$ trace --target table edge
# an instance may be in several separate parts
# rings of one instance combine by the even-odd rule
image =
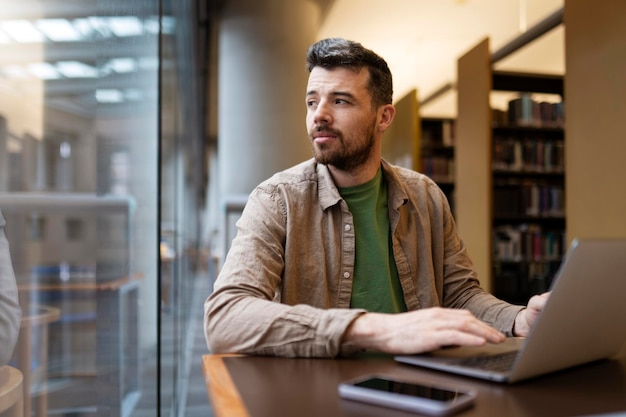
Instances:
[[[242,399],[223,360],[225,357],[242,356],[235,354],[206,354],[202,356],[203,368],[203,373],[208,395],[214,412],[217,417],[251,417],[244,404]]]

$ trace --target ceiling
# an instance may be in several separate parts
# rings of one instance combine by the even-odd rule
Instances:
[[[156,74],[159,66],[157,41],[160,29],[165,34],[172,33],[174,24],[171,18],[159,19],[157,7],[145,8],[136,7],[130,12],[122,0],[107,0],[106,8],[99,6],[98,0],[14,0],[4,5],[0,13],[0,92],[7,97],[18,97],[23,101],[37,102],[38,97],[45,96],[45,106],[69,113],[87,117],[103,111],[119,114],[155,96],[156,76],[146,78],[146,74]],[[10,113],[11,109],[2,108],[3,112]]]
[[[11,2],[0,14],[0,91],[7,91],[7,82],[25,91],[35,85],[32,80],[44,80],[47,104],[76,114],[91,115],[97,104],[100,112],[104,106],[132,105],[144,99],[141,71],[154,71],[156,53],[153,48],[157,16],[150,16],[140,23],[134,16],[95,18],[91,16],[97,4],[96,0],[23,0]],[[423,100],[444,85],[456,81],[456,59],[485,37],[490,37],[492,49],[497,50],[552,13],[562,8],[564,0],[388,0],[384,2],[369,0],[316,0],[323,9],[323,21],[317,37],[340,36],[358,41],[377,52],[387,60],[394,75],[395,100],[417,88],[419,100]],[[564,30],[561,26],[497,63],[498,69],[564,74]],[[17,21],[28,21],[41,31],[45,29],[39,20],[43,17],[47,18],[49,24],[69,22],[84,33],[80,38],[52,39],[49,33],[44,42],[35,40],[19,42],[11,37],[9,23]],[[423,115],[454,117],[456,108],[454,88],[420,108]],[[104,39],[116,45],[103,51],[93,46]],[[124,10],[123,0],[108,0],[112,10]],[[118,86],[115,90],[95,89],[105,84]],[[138,46],[145,43],[145,56],[137,55]],[[51,26],[52,33],[62,33],[58,26]],[[135,32],[122,31],[131,27]],[[164,24],[163,30],[173,30]]]
[[[338,36],[354,40],[375,51],[386,59],[394,76],[394,100],[401,98],[413,89],[417,89],[420,102],[447,84],[455,82],[457,59],[485,37],[489,37],[492,52],[510,43],[526,31],[563,7],[564,0],[388,0],[384,2],[372,0],[335,0],[329,3],[327,5],[322,26],[318,34],[319,38]],[[531,43],[495,63],[495,69],[556,74],[564,74],[564,29],[562,24]],[[454,117],[456,112],[455,92],[452,88],[445,94],[421,106],[420,113],[424,116]]]

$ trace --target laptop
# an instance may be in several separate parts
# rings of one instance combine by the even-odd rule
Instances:
[[[394,356],[398,362],[494,381],[512,383],[614,356],[619,352],[626,340],[626,239],[574,239],[552,283],[550,297],[527,338],[508,338],[503,344],[489,344],[479,347],[461,347],[443,348],[424,354]],[[502,363],[511,362],[503,368]]]

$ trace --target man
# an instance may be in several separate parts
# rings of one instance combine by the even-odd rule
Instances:
[[[252,192],[238,224],[238,232],[205,307],[205,333],[209,349],[214,353],[228,352],[295,357],[331,357],[369,350],[395,354],[424,352],[446,345],[477,345],[502,342],[506,335],[525,335],[545,302],[545,296],[532,298],[527,309],[500,301],[480,288],[471,261],[458,235],[447,201],[440,189],[424,175],[390,165],[381,158],[381,141],[394,116],[391,74],[385,60],[356,42],[333,38],[315,43],[308,51],[307,64],[310,74],[306,93],[307,127],[315,158],[271,177]]]
[[[4,233],[5,219],[0,211],[0,366],[7,364],[12,355],[17,339],[20,325],[21,311],[18,301],[18,296],[15,278],[10,256],[8,242]]]

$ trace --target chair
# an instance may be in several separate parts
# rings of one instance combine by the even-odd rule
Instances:
[[[23,378],[22,373],[17,369],[10,366],[2,366],[0,369],[0,417],[23,417],[23,386],[22,388]]]

